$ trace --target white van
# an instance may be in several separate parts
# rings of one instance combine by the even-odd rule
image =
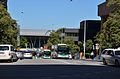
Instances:
[[[16,53],[15,53],[13,45],[9,45],[5,44],[6,45],[3,44],[1,45],[0,46],[0,60],[7,60],[11,61],[11,62],[19,60],[18,59]]]

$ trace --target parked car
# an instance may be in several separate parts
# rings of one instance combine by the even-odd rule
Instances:
[[[104,65],[111,65],[120,66],[120,49],[107,49],[103,50],[103,52],[101,54],[101,58],[103,62]]]
[[[31,51],[23,51],[24,60],[25,59],[32,59],[32,55],[33,56]]]
[[[18,58],[15,52],[13,45],[2,44],[1,46],[0,44],[0,60],[7,60],[13,62],[18,60]]]
[[[17,54],[18,59],[22,60],[24,57],[23,51],[16,51],[16,56]]]

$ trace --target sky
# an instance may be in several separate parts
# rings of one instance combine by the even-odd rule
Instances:
[[[53,30],[61,28],[80,28],[80,22],[84,20],[100,20],[100,17],[98,15],[98,5],[101,3],[105,2],[105,0],[71,0],[73,1],[69,0],[8,0],[8,11],[10,14],[12,18],[16,20],[21,29],[44,29]]]

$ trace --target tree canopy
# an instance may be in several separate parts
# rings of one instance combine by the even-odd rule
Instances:
[[[110,12],[106,22],[104,23],[102,29],[101,27],[101,31],[97,34],[96,38],[98,39],[96,39],[99,43],[102,49],[103,48],[116,48],[120,46],[120,0],[110,0],[107,2],[107,6],[110,8]]]
[[[0,5],[0,44],[11,44],[15,46],[17,45],[17,36],[18,30],[17,29],[17,25],[16,21],[11,18],[9,13],[7,11],[1,3]]]

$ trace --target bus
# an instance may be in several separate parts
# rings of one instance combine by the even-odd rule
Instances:
[[[51,50],[47,49],[45,49],[43,50],[43,54],[42,58],[45,59],[50,59],[51,57]]]
[[[68,44],[59,44],[55,45],[55,53],[51,56],[54,58],[64,58],[71,59],[72,57],[70,53],[69,48],[67,45]]]

